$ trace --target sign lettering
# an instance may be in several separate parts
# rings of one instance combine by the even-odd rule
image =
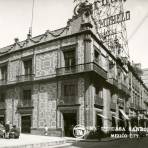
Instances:
[[[102,6],[104,6],[115,3],[120,2],[126,2],[126,0],[102,0]]]
[[[99,22],[100,28],[105,27],[107,27],[111,25],[115,24],[119,23],[118,24],[125,21],[130,20],[130,11],[125,11],[127,12],[124,12],[117,14],[113,16],[111,16],[102,20],[99,20]]]

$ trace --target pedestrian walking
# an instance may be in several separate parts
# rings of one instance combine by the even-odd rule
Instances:
[[[6,125],[5,123],[5,138],[9,139],[10,126],[10,121],[7,121]]]
[[[47,136],[48,134],[48,129],[47,125],[45,125],[44,130],[44,135]]]

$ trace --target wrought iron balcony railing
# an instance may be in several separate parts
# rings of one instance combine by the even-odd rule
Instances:
[[[28,99],[24,100],[19,100],[18,104],[18,108],[26,108],[33,107],[33,101]]]
[[[103,98],[99,97],[101,96],[96,95],[95,98],[95,105],[102,106],[103,108]]]
[[[93,71],[95,72],[105,79],[107,79],[107,71],[106,71],[100,66],[94,62],[89,62],[91,63],[86,63],[72,66],[68,67],[65,67],[57,68],[56,71],[57,76],[67,75],[70,74],[74,74],[78,73],[87,72]]]
[[[6,105],[5,102],[0,102],[0,109],[6,109]]]
[[[64,97],[60,97],[60,99],[58,101],[58,105],[75,105],[79,104],[78,99],[78,97],[76,96],[62,96]]]
[[[0,86],[5,85],[7,85],[7,80],[2,79],[1,81],[0,79]]]
[[[17,76],[17,81],[20,82],[33,81],[34,79],[34,74],[30,74],[26,75],[21,75]]]

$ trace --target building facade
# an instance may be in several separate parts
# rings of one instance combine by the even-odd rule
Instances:
[[[146,86],[148,87],[148,69],[146,68],[142,70],[144,71],[143,72],[142,79]]]
[[[132,116],[140,121],[139,116],[144,116],[142,119],[146,119],[144,112],[147,108],[148,90],[140,78],[136,75],[129,62],[125,62],[124,58],[118,51],[118,45],[113,53],[107,49],[103,43],[99,40],[95,23],[92,17],[91,7],[88,5],[84,5],[83,9],[80,7],[77,15],[74,15],[72,19],[68,21],[67,26],[64,28],[50,32],[48,31],[41,35],[33,38],[29,33],[25,41],[20,41],[16,38],[14,44],[1,49],[0,50],[0,120],[7,122],[8,120],[19,127],[23,133],[43,134],[44,125],[47,125],[49,129],[49,135],[54,135],[59,136],[63,134],[67,136],[72,136],[71,130],[73,126],[78,124],[83,125],[89,130],[98,126],[107,127],[124,126],[130,126]],[[135,107],[137,104],[143,112],[139,112]],[[138,85],[138,89],[134,84]],[[131,106],[133,102],[135,106]],[[143,126],[147,126],[145,122]]]

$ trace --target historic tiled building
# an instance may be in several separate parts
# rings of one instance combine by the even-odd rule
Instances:
[[[14,44],[0,49],[0,120],[6,121],[10,121],[20,127],[22,132],[29,132],[42,135],[45,124],[49,127],[49,135],[59,135],[64,134],[67,136],[71,136],[71,129],[74,125],[79,124],[83,125],[89,129],[99,126],[107,127],[116,126],[124,126],[129,125],[130,120],[129,111],[136,111],[131,107],[131,103],[136,102],[135,104],[139,104],[138,97],[142,99],[142,90],[145,94],[145,99],[147,99],[147,89],[138,76],[134,75],[134,71],[131,70],[132,68],[116,50],[113,54],[106,48],[98,38],[97,30],[96,29],[94,19],[92,18],[90,9],[88,6],[83,9],[80,8],[77,15],[73,16],[72,20],[69,20],[66,27],[52,32],[48,31],[41,35],[36,37],[32,37],[28,35],[26,40],[20,41],[16,38]],[[131,92],[133,93],[133,86],[131,89],[130,75],[132,75],[136,85],[141,85],[140,94],[135,97],[131,97]],[[147,106],[139,106],[143,108]]]

